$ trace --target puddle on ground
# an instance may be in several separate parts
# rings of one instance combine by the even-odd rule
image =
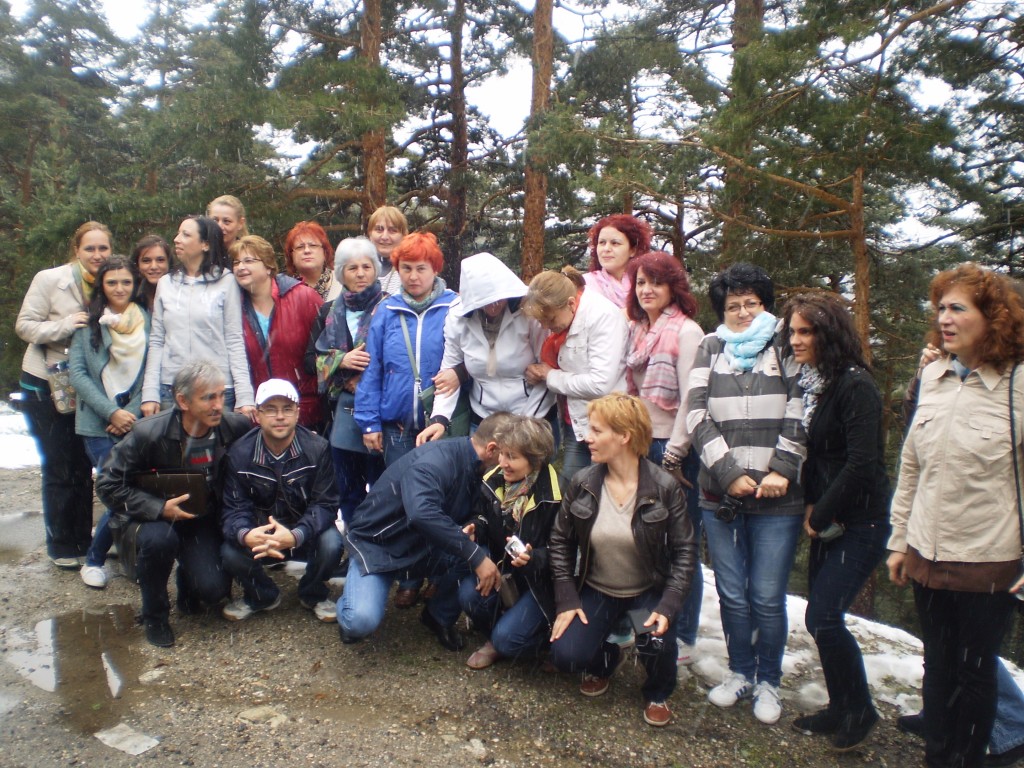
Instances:
[[[96,609],[85,609],[65,614],[36,623],[33,635],[26,633],[19,640],[10,636],[13,643],[5,660],[35,686],[58,695],[71,725],[86,734],[117,724],[130,710],[127,694],[129,690],[140,691],[139,676],[146,659],[132,647],[139,642],[134,609],[127,605],[114,605]]]

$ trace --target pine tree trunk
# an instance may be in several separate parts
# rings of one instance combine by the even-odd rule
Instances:
[[[868,364],[872,359],[870,340],[870,261],[867,250],[864,216],[864,167],[858,167],[853,174],[853,184],[852,205],[850,210],[851,242],[854,260],[854,314],[855,326],[860,337],[863,355]]]
[[[448,187],[448,206],[442,238],[445,260],[442,276],[452,290],[458,290],[462,255],[462,238],[467,220],[468,142],[467,108],[464,90],[463,37],[466,18],[465,0],[455,0],[450,24],[451,46],[451,89],[452,143],[450,156],[451,160]]]
[[[524,184],[525,190],[521,270],[523,280],[527,282],[544,269],[544,226],[546,215],[547,173],[547,161],[527,146]],[[537,0],[534,12],[533,83],[531,106],[530,127],[536,128],[548,106],[553,68],[553,0]]]
[[[386,156],[384,131],[372,129],[361,137],[365,195],[367,203],[363,210],[363,225],[373,210],[387,202]],[[360,46],[359,55],[368,67],[380,67],[380,53],[383,37],[381,0],[364,0],[364,13],[360,22]]]

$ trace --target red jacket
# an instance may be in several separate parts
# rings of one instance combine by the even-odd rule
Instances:
[[[317,427],[322,420],[322,408],[318,394],[315,373],[304,369],[303,360],[313,327],[323,302],[317,292],[296,279],[278,274],[272,284],[274,309],[271,319],[268,339],[264,339],[249,293],[243,291],[243,307],[245,347],[254,391],[263,382],[271,378],[280,378],[293,382],[300,394],[300,424],[309,428]]]

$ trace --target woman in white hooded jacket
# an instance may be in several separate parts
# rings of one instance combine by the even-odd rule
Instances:
[[[554,405],[554,395],[543,382],[532,385],[525,377],[526,367],[540,360],[540,351],[548,334],[537,321],[528,316],[520,306],[528,287],[504,263],[490,253],[480,253],[464,259],[461,265],[460,298],[451,306],[444,329],[445,344],[440,373],[434,379],[437,392],[432,411],[430,424],[417,438],[417,444],[442,437],[454,412],[461,387],[470,387],[470,402],[473,424],[500,410],[537,418],[546,418]]]

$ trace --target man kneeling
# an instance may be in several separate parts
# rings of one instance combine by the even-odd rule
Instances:
[[[298,586],[299,602],[324,622],[336,621],[335,602],[329,601],[327,581],[340,561],[344,541],[335,524],[339,501],[328,442],[299,424],[299,395],[294,385],[283,379],[269,379],[259,386],[256,395],[258,427],[232,445],[227,457],[222,523],[224,538],[221,553],[225,569],[241,584],[245,597],[234,600],[223,608],[224,617],[235,622],[246,619],[256,612],[275,609],[281,603],[280,590],[263,568],[263,561],[298,559],[308,563]]]

